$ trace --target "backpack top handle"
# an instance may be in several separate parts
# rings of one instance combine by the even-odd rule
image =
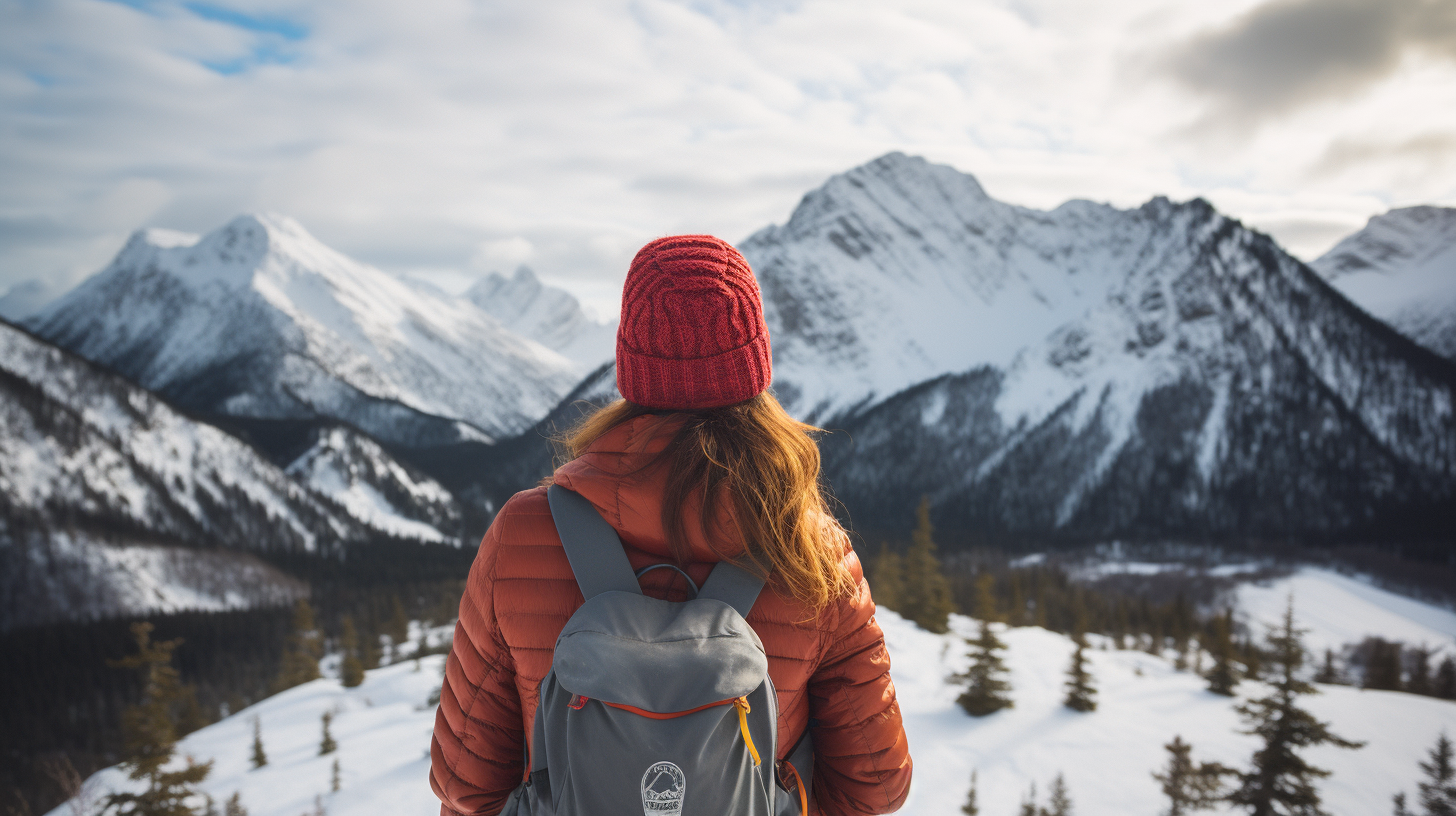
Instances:
[[[588,599],[607,591],[621,591],[642,595],[641,588],[616,532],[588,500],[571,490],[554,484],[548,487],[547,496],[553,519],[573,573],[584,597]],[[721,600],[746,618],[762,589],[764,581],[729,561],[720,561],[713,570],[696,597]]]

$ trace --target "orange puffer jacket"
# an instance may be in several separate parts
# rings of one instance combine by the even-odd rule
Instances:
[[[432,746],[431,786],[443,803],[442,814],[495,814],[522,779],[524,743],[533,726],[539,685],[550,668],[555,641],[570,616],[583,602],[551,518],[544,486],[518,493],[501,509],[484,538],[469,575],[445,675]],[[858,559],[846,541],[843,564],[857,583],[858,593],[827,608],[817,616],[768,584],[746,619],[763,641],[779,703],[778,759],[782,760],[811,723],[816,754],[812,786],[819,814],[879,814],[897,810],[908,792],[912,764],[890,675],[890,661]],[[664,468],[641,469],[645,461],[662,450],[676,423],[671,417],[648,415],[625,422],[604,435],[582,456],[558,469],[553,481],[586,497],[619,533],[634,568],[672,561],[661,518]],[[695,508],[683,509],[693,553],[686,572],[700,585],[718,559],[701,535]],[[687,599],[686,583],[671,570],[653,570],[641,578],[645,593],[669,600]],[[718,548],[729,554],[742,549],[726,531]]]

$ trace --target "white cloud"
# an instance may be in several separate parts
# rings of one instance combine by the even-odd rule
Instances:
[[[976,173],[994,196],[1039,207],[1080,196],[1132,207],[1158,192],[1179,198],[1201,195],[1309,253],[1387,205],[1456,199],[1450,173],[1428,172],[1456,127],[1456,70],[1448,61],[1401,62],[1349,98],[1313,100],[1237,138],[1186,130],[1208,114],[1207,92],[1164,81],[1158,65],[1170,48],[1236,30],[1255,0],[1216,4],[1139,0],[1091,4],[1075,0],[756,0],[564,0],[553,2],[243,0],[213,3],[264,22],[256,29],[201,17],[176,0],[128,4],[97,0],[0,3],[0,234],[0,289],[31,276],[66,282],[101,265],[133,226],[158,225],[202,232],[249,208],[286,212],[344,252],[388,269],[424,271],[439,280],[527,261],[548,280],[575,286],[606,312],[634,249],[654,236],[685,231],[717,233],[733,241],[787,216],[801,195],[830,175],[893,149],[918,154]]]

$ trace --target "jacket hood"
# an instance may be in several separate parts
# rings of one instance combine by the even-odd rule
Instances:
[[[662,516],[668,466],[654,462],[655,457],[664,450],[682,424],[682,416],[649,414],[623,422],[605,433],[579,457],[561,466],[554,473],[553,482],[585,497],[617,531],[625,543],[664,558],[673,558]],[[692,562],[715,562],[743,554],[744,546],[726,502],[721,509],[722,519],[710,538],[704,535],[701,522],[702,495],[692,497],[682,515]]]

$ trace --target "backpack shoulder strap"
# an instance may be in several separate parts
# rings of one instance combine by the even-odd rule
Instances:
[[[740,567],[727,561],[722,561],[715,566],[702,588],[697,597],[715,599],[728,604],[746,619],[763,587],[763,581]]]
[[[551,514],[573,573],[584,597],[588,599],[607,591],[620,591],[643,594],[616,532],[601,516],[589,501],[575,492],[557,485],[550,485],[547,492]]]

